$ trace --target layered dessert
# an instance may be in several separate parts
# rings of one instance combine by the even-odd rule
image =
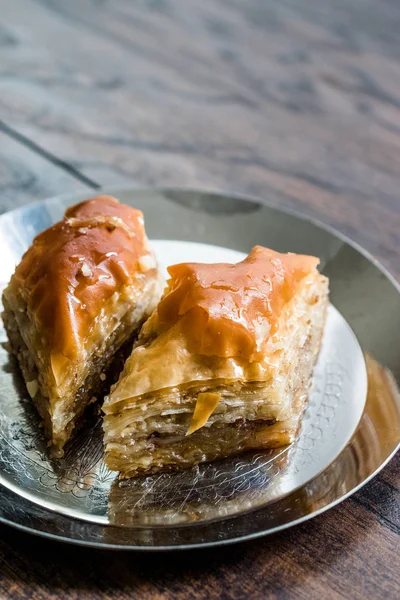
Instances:
[[[103,405],[106,464],[125,478],[184,468],[253,450],[280,447],[291,443],[298,434],[322,337],[328,302],[328,280],[316,269],[319,261],[316,257],[280,253],[257,245],[243,261],[236,264],[183,263],[168,268],[170,278],[158,306],[142,328],[138,340],[119,378]]]
[[[2,315],[12,351],[17,358],[29,393],[44,422],[45,430],[56,455],[62,455],[64,445],[70,438],[79,419],[87,406],[101,396],[109,367],[120,348],[135,336],[140,326],[155,308],[162,292],[162,284],[156,261],[147,241],[142,213],[109,196],[99,196],[68,208],[62,220],[37,236],[17,267],[3,295],[4,311]]]

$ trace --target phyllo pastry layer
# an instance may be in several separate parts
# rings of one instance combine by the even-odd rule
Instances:
[[[70,437],[76,422],[88,404],[95,400],[106,378],[106,372],[117,351],[129,340],[154,309],[161,295],[162,285],[154,256],[148,245],[142,213],[109,196],[99,196],[69,208],[62,220],[38,235],[22,259],[3,294],[3,319],[13,353],[17,356],[28,391],[43,420],[47,434],[57,454],[62,454],[62,448]]]
[[[186,467],[240,453],[245,450],[278,447],[291,443],[297,434],[322,336],[328,300],[328,280],[317,271],[318,258],[280,253],[258,246],[239,264],[179,264],[168,268],[170,278],[160,303],[141,331],[138,342],[126,363],[120,378],[103,405],[107,466],[127,477]]]

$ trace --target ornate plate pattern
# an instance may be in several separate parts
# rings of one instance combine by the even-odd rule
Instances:
[[[100,416],[95,413],[71,445],[63,461],[49,461],[41,431],[13,359],[6,352],[4,331],[0,330],[0,440],[1,519],[43,534],[94,545],[151,549],[222,543],[275,530],[305,518],[339,500],[365,481],[394,451],[400,439],[399,399],[395,380],[372,359],[367,360],[369,384],[367,409],[355,434],[364,406],[367,393],[367,373],[361,349],[352,330],[338,311],[331,306],[309,405],[299,440],[289,448],[224,461],[182,473],[145,478],[119,484],[103,462]],[[399,354],[398,343],[389,357],[382,341],[371,296],[380,285],[387,311],[378,318],[385,333],[393,332],[389,319],[394,316],[399,320],[399,294],[393,283],[366,257],[337,236],[295,216],[243,199],[188,191],[110,190],[121,199],[144,210],[148,232],[163,263],[171,263],[186,257],[190,260],[233,260],[257,242],[279,249],[318,254],[331,281],[332,299],[355,331],[363,347],[392,369]],[[0,217],[0,243],[3,261],[0,270],[0,285],[4,286],[22,253],[36,233],[59,218],[66,206],[83,198],[77,195],[28,206]],[[368,429],[364,426],[369,407],[373,415],[371,369],[379,385],[379,403],[384,395],[390,417],[391,432],[383,444],[382,425],[368,415]],[[361,437],[373,436],[368,443],[375,452],[366,460]]]

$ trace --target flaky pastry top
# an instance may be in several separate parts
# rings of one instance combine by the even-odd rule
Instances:
[[[101,195],[68,208],[62,220],[36,236],[31,246],[24,255],[11,280],[11,285],[16,286],[25,299],[29,313],[35,320],[52,355],[74,360],[78,355],[83,341],[91,325],[113,294],[119,291],[142,271],[141,260],[149,254],[142,212],[123,204],[111,196]]]
[[[314,270],[320,261],[315,257],[288,253],[282,254],[257,245],[244,260],[236,264],[219,263],[215,264],[184,263],[168,267],[169,276],[168,287],[157,308],[159,326],[161,331],[178,324],[186,339],[190,351],[203,356],[240,357],[252,361],[258,358],[270,336],[275,333],[282,308],[288,303],[295,294],[298,283],[307,275]]]

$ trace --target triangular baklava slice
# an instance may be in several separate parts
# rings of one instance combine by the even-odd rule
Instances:
[[[23,257],[3,294],[4,311],[2,316],[13,353],[17,356],[28,391],[43,420],[47,434],[57,454],[61,456],[63,447],[70,437],[78,418],[101,391],[107,370],[117,351],[129,340],[155,308],[162,292],[162,285],[156,262],[146,237],[142,213],[109,196],[100,196],[81,203],[68,209],[63,220],[39,234]]]
[[[246,259],[237,264],[181,264],[169,267],[168,286],[156,310],[142,328],[138,342],[103,407],[107,466],[127,477],[186,467],[241,453],[246,450],[278,447],[291,443],[297,434],[322,336],[328,300],[328,281],[317,270],[318,259],[310,256],[283,254],[258,246],[253,249]]]

